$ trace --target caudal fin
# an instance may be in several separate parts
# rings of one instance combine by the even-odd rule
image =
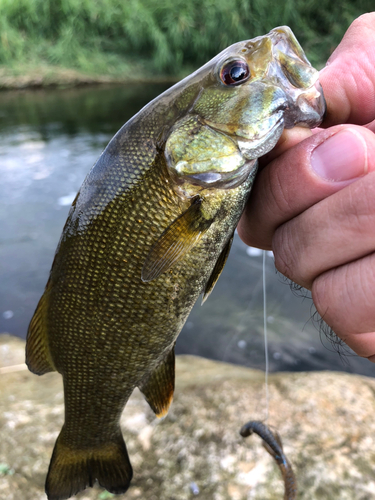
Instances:
[[[102,487],[115,494],[125,493],[129,486],[133,474],[125,443],[120,431],[114,440],[108,442],[97,448],[81,449],[72,448],[63,443],[63,429],[56,442],[49,468],[45,488],[48,500],[65,500],[89,486],[91,487],[97,480]]]

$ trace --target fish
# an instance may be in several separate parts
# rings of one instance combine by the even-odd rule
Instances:
[[[257,171],[257,159],[275,147],[284,129],[296,126],[316,127],[325,113],[325,103],[317,72],[310,64],[289,27],[278,27],[266,35],[231,45],[199,69],[146,105],[115,134],[85,179],[72,205],[57,248],[48,280],[28,329],[25,360],[30,371],[38,375],[53,371],[59,372],[64,380],[65,420],[54,447],[44,488],[49,500],[66,499],[96,482],[113,494],[126,493],[132,478],[132,468],[119,424],[121,414],[134,388],[138,387],[157,417],[165,417],[173,399],[175,374],[175,342],[196,300],[203,293],[203,303],[212,291],[226,263],[236,227],[250,193]]]
[[[277,431],[272,432],[270,428],[267,425],[260,421],[250,421],[241,428],[240,433],[242,437],[247,437],[254,433],[258,434],[262,438],[264,447],[270,454],[273,457],[280,469],[284,480],[285,488],[284,500],[295,500],[297,497],[297,481],[291,465],[283,451],[283,447],[281,439]]]

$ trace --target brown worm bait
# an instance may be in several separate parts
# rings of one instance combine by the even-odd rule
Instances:
[[[281,439],[277,431],[272,432],[268,426],[259,421],[250,421],[241,428],[240,432],[241,436],[246,437],[254,433],[258,434],[262,438],[264,447],[274,459],[280,468],[284,480],[285,490],[284,500],[295,500],[297,497],[297,481],[291,465],[284,453]]]

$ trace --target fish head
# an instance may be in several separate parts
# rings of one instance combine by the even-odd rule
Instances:
[[[285,128],[291,128],[297,125],[311,128],[319,125],[323,118],[326,106],[321,86],[318,80],[318,71],[311,66],[290,28],[284,26],[276,28],[266,35],[234,44],[226,49],[190,77],[185,84],[185,95],[194,88],[195,95],[186,114],[174,125],[166,142],[165,153],[169,170],[177,185],[183,187],[184,193],[197,194],[192,186],[203,189],[218,188],[224,189],[234,187],[244,180],[256,163],[256,159],[273,149]]]

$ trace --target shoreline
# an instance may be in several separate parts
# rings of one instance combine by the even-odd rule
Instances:
[[[73,69],[50,66],[19,68],[15,70],[5,66],[0,66],[0,91],[19,90],[61,89],[96,85],[156,83],[169,83],[173,84],[179,81],[184,75],[179,76],[151,75],[144,74],[140,77],[129,77],[129,74],[108,75],[90,74]]]

